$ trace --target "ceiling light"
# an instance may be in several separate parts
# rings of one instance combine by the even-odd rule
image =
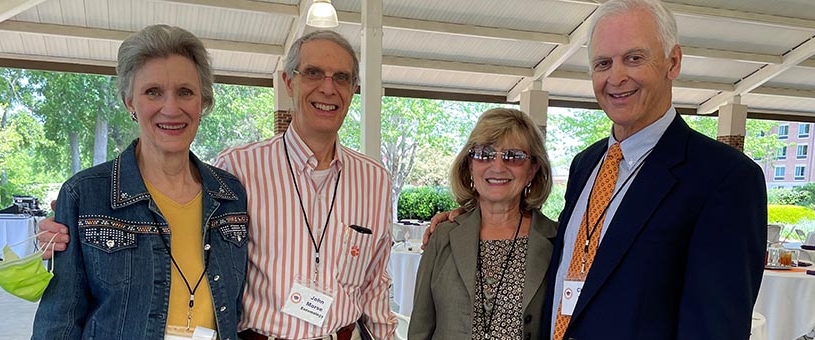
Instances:
[[[308,11],[306,24],[310,26],[324,28],[328,28],[337,27],[338,25],[337,13],[330,0],[314,0]]]

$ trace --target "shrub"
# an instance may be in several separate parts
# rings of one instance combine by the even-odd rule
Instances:
[[[768,204],[785,205],[806,205],[810,198],[810,193],[806,191],[798,189],[792,189],[780,187],[776,188],[772,188],[768,190]]]
[[[397,209],[397,216],[398,220],[407,219],[429,220],[436,213],[442,211],[449,211],[459,206],[453,199],[447,188],[443,187],[437,187],[423,186],[403,189],[399,197]]]
[[[779,223],[789,225],[793,225],[798,224],[806,220],[811,220],[815,219],[815,211],[805,207],[790,205],[768,205],[768,223]]]

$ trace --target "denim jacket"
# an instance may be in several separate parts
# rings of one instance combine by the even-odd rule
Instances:
[[[69,227],[70,240],[65,251],[54,254],[54,277],[45,292],[36,314],[32,339],[164,339],[167,317],[172,263],[162,239],[169,244],[170,229],[145,186],[136,161],[136,139],[120,156],[113,160],[78,173],[63,184],[58,197],[55,220]],[[248,220],[245,190],[235,176],[202,162],[190,152],[190,159],[199,172],[202,182],[203,225],[202,232],[209,232],[209,250],[201,250],[211,252],[206,275],[211,292],[220,340],[237,340],[237,323],[240,318],[242,296],[246,277]]]

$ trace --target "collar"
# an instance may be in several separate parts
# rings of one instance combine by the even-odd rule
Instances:
[[[317,168],[318,161],[312,150],[308,146],[299,135],[293,127],[285,131],[283,137],[285,145],[287,149],[289,160],[295,172],[300,173],[306,172],[311,173]],[[336,173],[342,168],[343,160],[345,156],[344,151],[337,138],[334,143],[334,157],[329,166],[332,173]]]
[[[654,148],[677,114],[674,106],[671,106],[663,115],[661,118],[624,140],[620,145],[624,158],[623,163],[631,170],[648,155],[650,150]],[[608,140],[608,147],[617,142],[612,133]]]
[[[150,195],[145,185],[136,160],[136,146],[139,140],[137,137],[112,163],[111,176],[111,206],[115,209],[127,206],[143,200],[150,200]],[[202,181],[202,190],[208,195],[215,199],[234,200],[238,199],[237,195],[225,182],[215,169],[201,161],[190,151],[188,156],[200,174]]]

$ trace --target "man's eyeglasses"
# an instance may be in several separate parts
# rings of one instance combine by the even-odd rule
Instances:
[[[327,76],[322,70],[314,68],[308,68],[302,71],[295,69],[293,72],[300,75],[307,80],[313,82],[322,82]],[[351,85],[354,81],[353,77],[347,73],[339,72],[341,73],[335,73],[332,75],[330,77],[336,86],[341,87],[351,87]]]
[[[505,150],[501,152],[496,151],[492,146],[481,146],[475,145],[469,151],[469,155],[472,160],[483,162],[490,162],[500,155],[503,162],[508,165],[515,166],[523,164],[526,159],[532,159],[532,157],[522,150],[512,149]]]

